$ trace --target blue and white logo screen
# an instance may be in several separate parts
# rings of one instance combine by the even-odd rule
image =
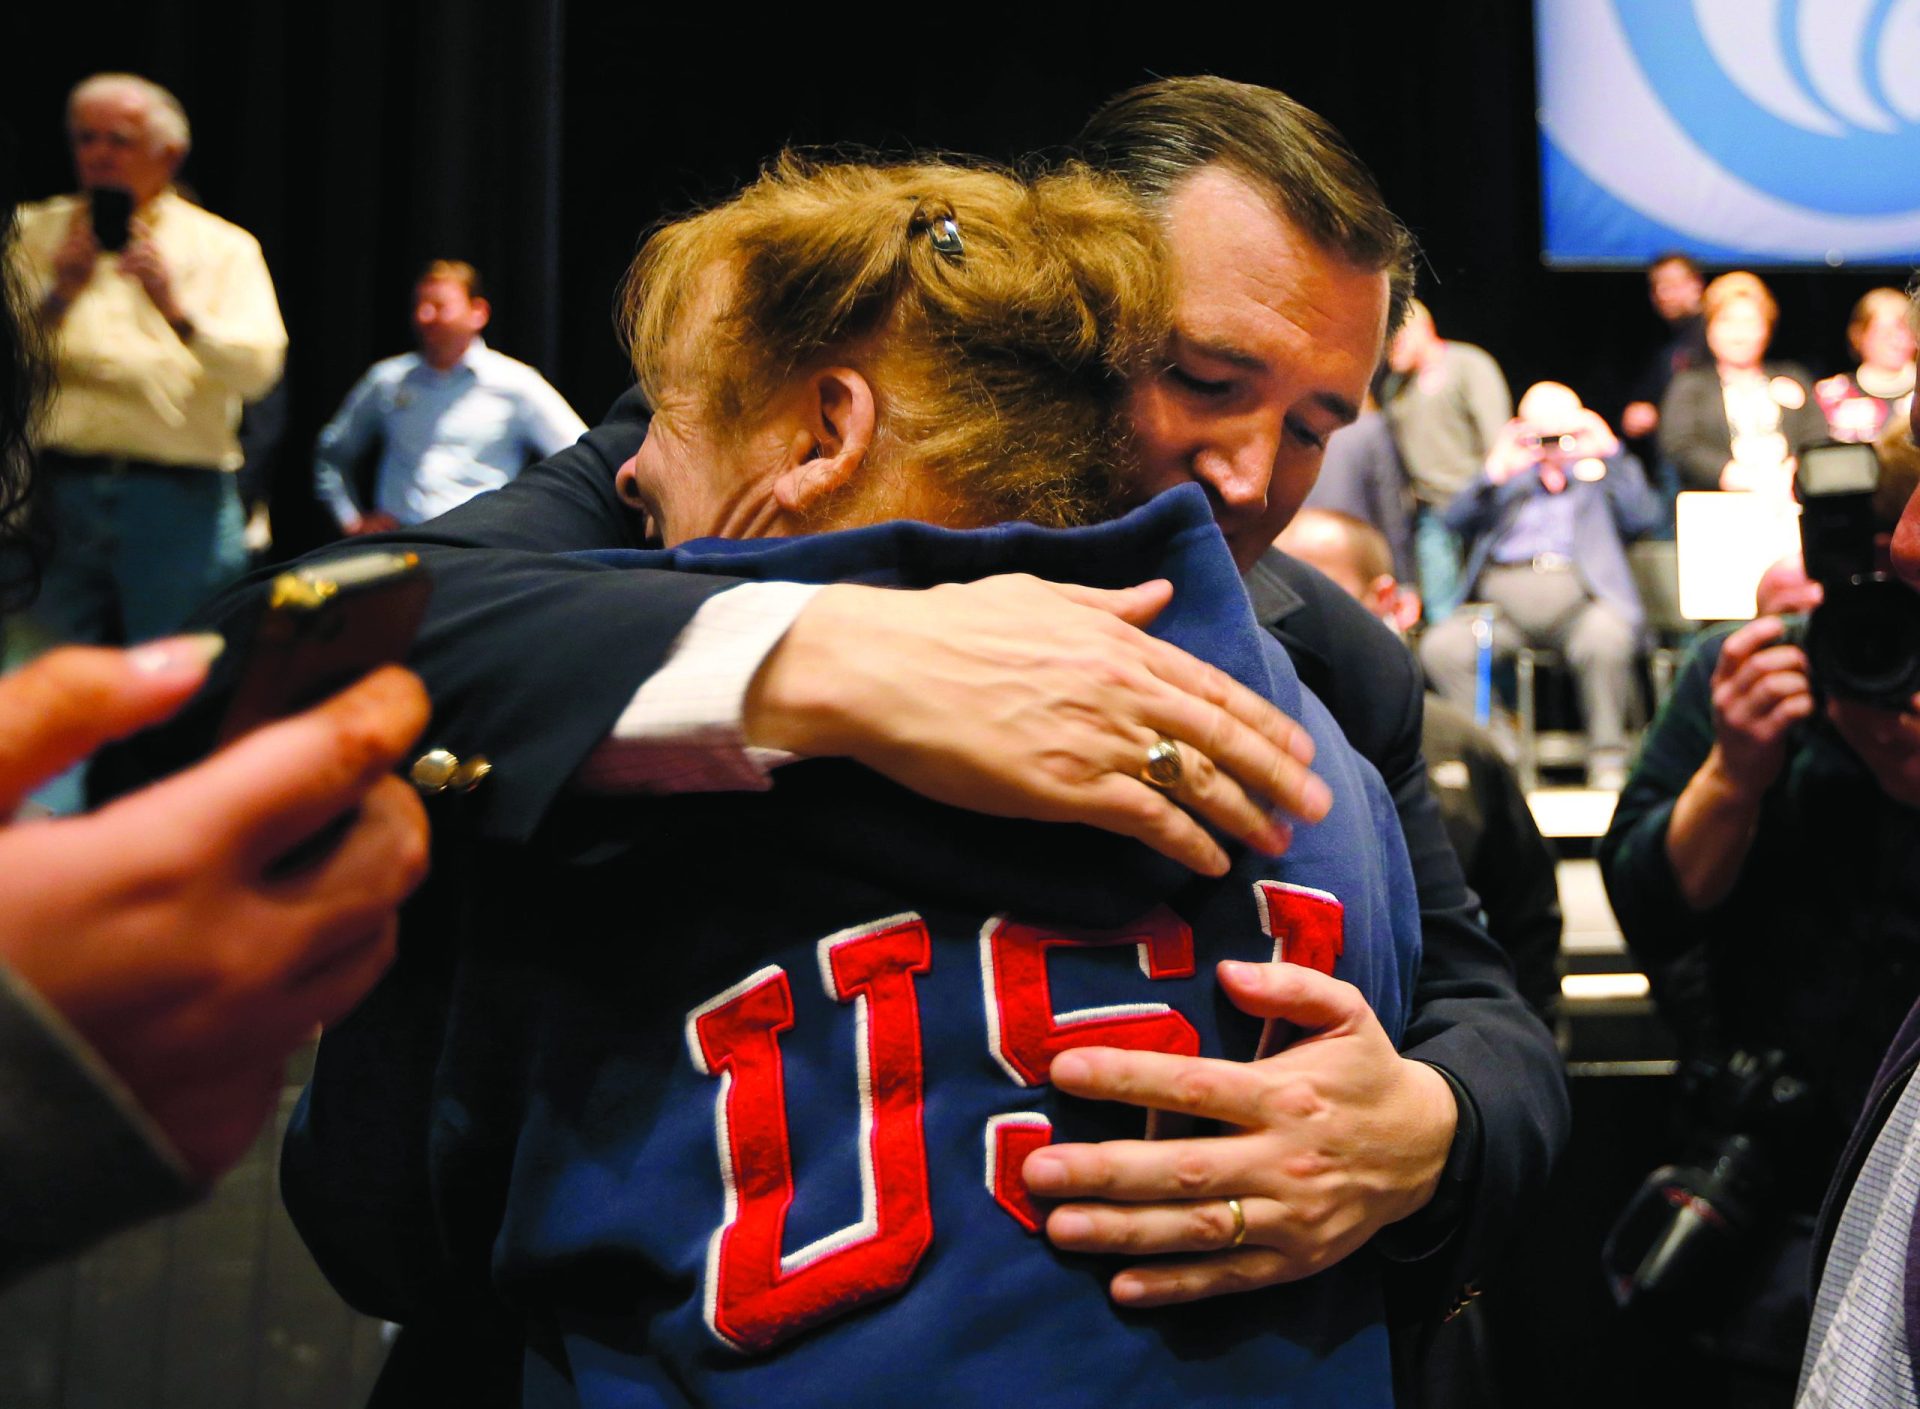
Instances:
[[[1684,249],[1712,262],[1910,264],[1920,260],[1920,0],[1536,0],[1546,258],[1558,264],[1640,263],[1667,249]]]

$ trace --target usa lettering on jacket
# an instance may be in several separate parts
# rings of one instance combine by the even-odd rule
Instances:
[[[709,1244],[704,1287],[705,1324],[722,1343],[742,1352],[764,1351],[826,1320],[904,1290],[935,1235],[923,1124],[926,1076],[915,981],[932,965],[932,942],[920,916],[909,911],[829,936],[818,942],[818,976],[829,998],[850,1008],[858,1076],[860,1219],[789,1252],[782,1244],[796,1189],[779,1038],[795,1024],[789,974],[778,965],[766,966],[696,1007],[686,1019],[686,1040],[695,1068],[719,1082],[714,1121],[726,1211]],[[1145,979],[1191,978],[1196,970],[1192,929],[1164,905],[1123,930],[1078,935],[996,916],[980,932],[979,956],[986,1027],[992,1056],[1016,1089],[1043,1085],[1054,1057],[1071,1048],[1100,1046],[1198,1056],[1201,1037],[1191,1022],[1162,1002],[1142,1001],[1057,1013],[1046,969],[1049,950],[1131,947]],[[1254,887],[1260,926],[1273,943],[1273,957],[1331,974],[1342,947],[1341,905],[1335,897],[1304,887],[1264,880]],[[1012,1110],[988,1118],[983,1129],[985,1193],[1028,1232],[1038,1232],[1043,1218],[1019,1174],[1026,1156],[1052,1140],[1052,1124],[1043,1113]]]

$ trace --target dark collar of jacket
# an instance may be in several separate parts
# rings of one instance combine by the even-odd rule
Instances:
[[[1243,577],[1257,622],[1280,642],[1292,659],[1303,683],[1330,704],[1340,682],[1333,668],[1337,660],[1352,663],[1361,656],[1373,657],[1379,649],[1404,648],[1391,631],[1330,579],[1312,567],[1276,549],[1268,549]]]
[[[1268,550],[1243,577],[1256,620],[1286,650],[1302,683],[1322,699],[1355,747],[1390,779],[1398,780],[1400,768],[1416,768],[1423,683],[1415,657],[1400,638],[1343,589],[1315,569],[1275,549]]]
[[[1331,665],[1316,643],[1301,634],[1304,629],[1312,636],[1308,597],[1302,588],[1313,591],[1313,584],[1302,575],[1310,569],[1276,549],[1268,549],[1244,577],[1257,622],[1281,641],[1300,668],[1310,664],[1317,674],[1324,675]],[[1319,683],[1309,680],[1309,684],[1318,691]]]

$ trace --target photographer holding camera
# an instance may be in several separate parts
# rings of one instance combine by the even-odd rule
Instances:
[[[1623,544],[1654,527],[1660,512],[1637,458],[1625,450],[1608,425],[1563,384],[1542,381],[1523,395],[1516,416],[1501,429],[1480,473],[1446,509],[1446,523],[1469,544],[1465,578],[1472,598],[1500,609],[1490,626],[1495,652],[1507,657],[1524,645],[1561,651],[1577,679],[1589,744],[1589,782],[1595,787],[1618,788],[1625,773],[1625,728],[1643,615]],[[1478,684],[1479,646],[1471,613],[1458,613],[1428,630],[1419,653],[1436,692],[1463,708],[1473,708]]]
[[[1734,1403],[1788,1403],[1807,1323],[1806,1265],[1815,1211],[1889,1039],[1920,992],[1920,656],[1920,597],[1879,569],[1902,452],[1882,458],[1865,445],[1808,448],[1798,473],[1807,574],[1821,586],[1821,603],[1807,621],[1766,617],[1709,635],[1694,649],[1647,739],[1599,851],[1610,899],[1626,940],[1654,978],[1663,1009],[1689,1058],[1687,1125],[1702,1137],[1688,1168],[1659,1170],[1616,1231],[1607,1259],[1619,1301],[1659,1311],[1670,1328],[1691,1330],[1746,1390]]]

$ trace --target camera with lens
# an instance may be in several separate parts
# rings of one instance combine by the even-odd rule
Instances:
[[[1564,454],[1571,454],[1579,447],[1580,439],[1577,435],[1568,433],[1552,435],[1536,433],[1528,433],[1520,437],[1519,443],[1522,448],[1547,453],[1558,452]]]
[[[1678,1327],[1696,1324],[1705,1309],[1725,1303],[1722,1293],[1736,1280],[1756,1242],[1755,1234],[1774,1212],[1781,1172],[1778,1155],[1806,1124],[1814,1109],[1813,1088],[1787,1070],[1786,1053],[1773,1049],[1761,1053],[1735,1052],[1722,1063],[1697,1064],[1684,1073],[1691,1108],[1700,1111],[1708,1135],[1683,1163],[1663,1166],[1649,1174],[1607,1235],[1601,1258],[1613,1300],[1623,1310],[1652,1315]]]
[[[1805,624],[1790,633],[1788,638],[1805,649],[1815,690],[1894,710],[1902,709],[1920,688],[1920,596],[1880,568],[1876,562],[1874,497],[1882,471],[1873,446],[1865,444],[1822,443],[1801,452],[1795,490],[1802,504],[1801,531],[1806,575],[1822,586],[1822,601]]]

